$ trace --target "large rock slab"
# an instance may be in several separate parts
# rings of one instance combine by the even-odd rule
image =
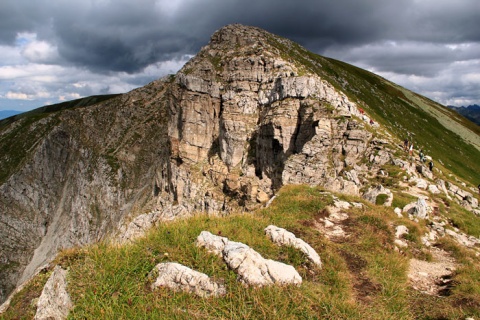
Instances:
[[[67,280],[66,282],[67,271],[57,265],[44,287],[37,303],[37,310],[34,319],[37,320],[66,319],[70,311],[73,307],[73,304],[67,291]]]
[[[250,286],[262,286],[276,284],[284,285],[289,284],[301,285],[302,279],[294,267],[280,262],[264,258],[257,252],[243,243],[231,241],[227,238],[214,235],[206,231],[202,231],[197,238],[197,246],[204,247],[211,252],[221,256],[229,268],[238,274],[238,280],[243,283]]]
[[[215,297],[225,295],[226,289],[224,285],[214,282],[205,274],[191,269],[178,263],[170,262],[168,263],[161,263],[156,265],[149,275],[150,278],[155,278],[154,282],[150,285],[152,290],[163,287],[171,288],[176,291],[182,291],[195,294],[201,297],[208,297],[213,296]]]
[[[257,252],[245,244],[237,242],[229,241],[222,252],[224,260],[228,266],[238,274],[238,280],[246,285],[257,286],[262,286],[276,284],[284,285],[289,284],[301,284],[302,280],[300,276],[293,266],[269,259],[265,259]]]
[[[402,211],[421,219],[426,219],[428,216],[429,211],[431,211],[431,209],[427,204],[424,198],[418,198],[417,202],[415,202],[408,204],[404,207]]]
[[[301,239],[296,237],[293,233],[288,231],[285,229],[272,225],[271,225],[264,229],[266,234],[272,241],[278,245],[283,246],[290,246],[300,250],[302,252],[307,256],[307,258],[320,268],[322,267],[322,263],[320,257],[316,251],[307,243]]]

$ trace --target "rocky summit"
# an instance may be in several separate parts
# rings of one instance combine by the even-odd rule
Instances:
[[[108,238],[128,240],[146,228],[162,221],[199,212],[222,215],[234,211],[252,210],[266,205],[282,186],[290,184],[320,185],[332,191],[361,196],[365,194],[375,202],[379,195],[391,195],[390,191],[372,185],[371,180],[379,175],[381,165],[392,163],[416,173],[416,164],[400,159],[398,146],[406,129],[400,117],[385,121],[391,126],[381,126],[378,122],[389,110],[379,108],[380,102],[396,101],[410,105],[405,111],[419,107],[414,104],[417,98],[403,93],[401,99],[382,96],[402,90],[392,84],[379,86],[371,79],[360,84],[348,78],[349,69],[332,60],[311,54],[297,44],[254,27],[230,24],[214,33],[209,43],[176,74],[158,80],[125,94],[68,107],[45,109],[3,120],[0,127],[0,238],[1,244],[0,301],[4,301],[12,291],[54,258],[60,249],[83,245]],[[475,146],[480,144],[475,134],[459,142]],[[367,96],[365,92],[375,93],[374,98]],[[436,109],[430,106],[430,118]]]

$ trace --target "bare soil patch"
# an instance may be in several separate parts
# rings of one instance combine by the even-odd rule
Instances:
[[[450,294],[450,291],[454,284],[453,278],[456,267],[456,262],[447,252],[439,248],[433,247],[430,250],[432,255],[433,261],[426,261],[415,259],[411,259],[410,263],[408,276],[411,286],[415,289],[426,294],[440,296],[445,296]]]
[[[377,294],[381,289],[381,285],[372,281],[366,274],[364,270],[367,265],[367,261],[361,257],[353,253],[341,250],[340,255],[344,258],[352,277],[352,281],[356,299],[364,303],[369,303],[371,300],[373,295]]]

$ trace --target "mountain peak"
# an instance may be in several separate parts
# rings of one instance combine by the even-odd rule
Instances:
[[[215,32],[211,37],[211,44],[215,44],[226,43],[234,45],[240,45],[251,44],[261,38],[264,38],[267,32],[264,30],[257,27],[250,26],[246,26],[241,24],[231,24],[223,27]]]

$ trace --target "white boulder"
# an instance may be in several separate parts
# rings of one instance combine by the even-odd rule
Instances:
[[[36,320],[59,319],[66,319],[70,311],[73,307],[73,304],[67,291],[67,280],[66,282],[67,271],[57,265],[54,269],[53,272],[47,281],[37,302],[37,310],[34,319]]]
[[[192,293],[202,297],[208,297],[213,296],[215,297],[225,295],[226,291],[225,286],[212,281],[206,274],[196,271],[178,263],[170,262],[168,263],[161,263],[156,265],[155,267],[150,273],[149,277],[155,279],[151,286],[152,290],[162,287],[166,287],[178,291],[182,291]]]
[[[424,198],[418,198],[417,202],[411,203],[405,206],[402,211],[412,215],[420,219],[426,219],[430,210]]]
[[[316,251],[307,243],[301,239],[296,237],[293,233],[286,230],[282,228],[271,225],[264,229],[266,234],[272,241],[278,245],[282,246],[284,245],[293,247],[298,249],[306,255],[308,259],[321,268],[322,265],[320,257]]]
[[[214,235],[207,231],[202,231],[197,238],[196,244],[200,247],[204,247],[209,251],[222,257],[228,267],[237,273],[239,281],[247,285],[260,286],[275,284],[301,284],[302,280],[300,276],[294,267],[280,262],[264,258],[257,252],[248,246],[242,243],[230,241],[227,238]]]

